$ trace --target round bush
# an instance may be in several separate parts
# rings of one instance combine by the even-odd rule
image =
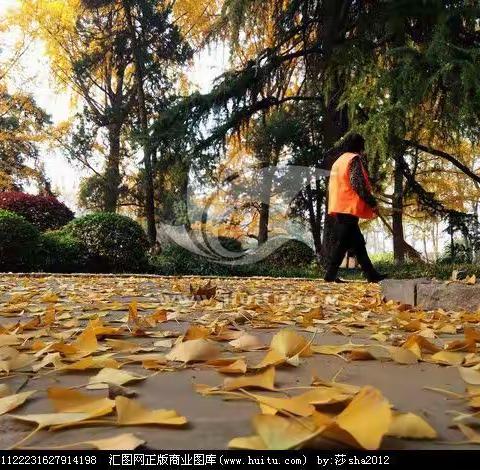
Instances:
[[[21,216],[12,212],[0,209],[0,270],[5,271],[31,270],[35,262],[35,258],[37,253],[39,238],[39,230]]]
[[[161,254],[152,258],[151,262],[155,273],[165,275],[228,275],[230,271],[227,266],[212,262],[208,259],[194,253],[176,244],[170,244],[162,250]]]
[[[12,191],[7,192],[0,192],[0,209],[2,209],[17,213],[22,216],[41,231],[54,230],[63,226],[73,219],[74,213],[65,205],[52,196],[32,195],[20,192]]]
[[[315,254],[313,250],[309,246],[302,242],[297,240],[289,240],[282,245],[265,259],[265,262],[274,266],[304,266],[309,264],[314,260]]]
[[[90,260],[90,269],[101,272],[135,272],[145,269],[148,244],[145,232],[137,222],[127,217],[112,213],[94,213],[74,220],[65,227],[63,231],[80,242],[86,247]]]
[[[222,236],[218,236],[218,240],[221,246],[227,250],[234,253],[239,253],[243,251],[242,244],[240,241],[234,238],[230,237]]]
[[[87,249],[80,241],[64,231],[59,230],[43,233],[40,237],[40,244],[38,258],[39,267],[43,272],[62,273],[83,272],[88,270],[89,262],[89,257]]]

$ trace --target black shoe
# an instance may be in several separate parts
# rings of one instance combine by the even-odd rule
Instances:
[[[373,283],[379,283],[379,282],[388,278],[388,275],[378,273],[376,274],[367,278],[368,282]]]
[[[343,280],[342,279],[337,277],[338,278],[333,279],[329,278],[325,278],[324,280],[325,282],[334,283],[343,284],[348,282]]]

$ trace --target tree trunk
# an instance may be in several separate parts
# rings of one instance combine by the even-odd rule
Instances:
[[[104,211],[109,212],[116,212],[118,204],[119,192],[121,180],[120,171],[120,139],[121,127],[116,123],[109,125],[108,127],[109,153],[107,159],[105,171],[105,182],[106,190],[104,194],[104,202],[103,200]]]
[[[145,204],[145,210],[147,222],[147,233],[149,240],[152,245],[156,242],[157,233],[156,229],[155,220],[154,186],[152,164],[152,151],[149,139],[149,129],[144,88],[144,83],[143,68],[144,63],[140,53],[135,26],[132,18],[129,0],[123,0],[123,4],[130,32],[135,68],[135,77],[137,92],[137,101],[139,118],[142,132],[145,173],[145,193],[146,197]]]
[[[438,233],[438,225],[436,222],[431,225],[431,231],[432,241],[434,253],[434,261],[437,262],[439,257],[438,244],[438,237],[437,239]]]
[[[392,217],[393,243],[394,259],[397,264],[403,264],[405,261],[405,245],[403,223],[403,203],[404,193],[403,170],[402,160],[403,154],[398,148],[395,153],[394,185],[394,191],[392,205],[393,212]]]
[[[269,213],[269,204],[261,202],[260,208],[259,215],[260,213],[259,222],[258,241],[258,245],[264,244],[268,239],[268,235]]]
[[[306,188],[306,193],[307,197],[306,199],[309,218],[309,222],[313,240],[315,253],[318,261],[321,257],[322,247],[322,243],[321,208],[319,212],[318,208],[322,206],[323,199],[317,199],[317,211],[315,211],[315,207],[314,202],[313,193],[310,183]],[[319,194],[319,191],[317,191],[317,198]],[[317,186],[319,183],[317,180]]]
[[[336,99],[331,99],[325,112],[323,129],[325,148],[329,149],[333,147],[338,140],[348,131],[348,122],[347,115],[345,110],[338,110],[338,103]],[[326,265],[334,248],[336,241],[333,233],[335,221],[333,217],[328,216],[328,193],[325,198],[325,214],[323,234],[322,253],[322,264]],[[340,96],[340,87],[335,91],[334,96]],[[329,178],[327,178],[326,186],[328,189]],[[332,168],[326,168],[329,170]]]
[[[273,168],[266,167],[262,169],[264,173],[262,180],[262,186],[260,189],[261,198],[260,203],[259,218],[258,241],[259,246],[267,242],[268,238],[268,233],[270,209],[270,201],[272,189],[273,172]]]
[[[426,234],[423,232],[422,236],[423,240],[423,244],[425,259],[428,264],[429,262],[429,258],[428,254],[427,245]]]

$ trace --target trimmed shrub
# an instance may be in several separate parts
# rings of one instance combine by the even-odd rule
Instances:
[[[242,243],[238,240],[234,238],[230,237],[220,236],[219,235],[218,240],[221,246],[227,250],[234,253],[239,253],[243,251]]]
[[[89,263],[89,256],[86,246],[65,231],[60,230],[48,232],[41,234],[38,258],[39,267],[43,272],[62,273],[83,272],[88,271]]]
[[[35,258],[37,253],[40,231],[23,217],[15,213],[0,209],[0,271],[9,271],[31,270],[35,262]]]
[[[265,263],[275,266],[284,267],[306,266],[311,263],[315,257],[315,253],[309,246],[302,242],[297,240],[289,240],[282,245],[275,251],[265,259]]]
[[[229,275],[231,271],[227,266],[209,261],[207,258],[197,255],[182,247],[176,244],[171,244],[162,250],[160,255],[151,258],[151,264],[157,274],[168,275]]]
[[[63,226],[73,219],[74,215],[72,211],[65,205],[52,196],[32,195],[20,192],[12,191],[7,192],[0,192],[0,209],[2,209],[17,213],[22,216],[41,231],[54,230]]]
[[[72,236],[86,247],[90,260],[89,266],[92,271],[103,272],[137,272],[146,268],[147,264],[146,254],[148,246],[148,242],[145,232],[137,222],[125,216],[112,213],[95,213],[78,218],[71,222],[64,228],[64,232]]]
[[[164,275],[186,275],[219,276],[261,276],[284,277],[317,277],[319,274],[317,268],[310,265],[299,265],[287,266],[283,264],[277,266],[263,261],[253,264],[233,266],[221,264],[213,262],[208,259],[193,253],[176,244],[172,244],[163,249],[161,255],[150,257],[150,264],[154,273]]]

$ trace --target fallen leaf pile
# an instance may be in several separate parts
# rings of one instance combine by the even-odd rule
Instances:
[[[287,449],[316,446],[320,442],[372,450],[380,448],[385,437],[413,439],[437,439],[437,432],[424,417],[395,407],[377,388],[318,378],[289,388],[278,381],[279,370],[308,367],[314,357],[334,356],[353,366],[360,361],[390,362],[400,367],[429,363],[436,367],[457,367],[466,387],[465,394],[431,387],[458,400],[474,412],[457,413],[452,422],[470,443],[480,443],[480,435],[474,428],[480,424],[480,355],[476,347],[480,341],[480,312],[427,311],[382,300],[378,286],[361,283],[334,285],[310,280],[236,279],[217,279],[206,282],[198,278],[118,277],[79,276],[31,277],[0,276],[0,416],[33,425],[31,431],[9,446],[35,448],[42,445],[43,429],[60,433],[64,430],[92,426],[118,428],[120,433],[97,439],[83,439],[51,448],[131,449],[148,444],[148,437],[135,435],[135,430],[148,426],[187,429],[196,423],[170,402],[168,407],[162,403],[162,393],[148,396],[142,393],[142,385],[161,374],[178,374],[186,370],[212,371],[218,379],[217,385],[206,385],[197,380],[189,391],[231,407],[238,401],[251,402],[253,435],[231,439],[228,446],[243,449]],[[325,341],[326,334],[339,339],[333,344]],[[37,381],[51,385],[36,387]]]

